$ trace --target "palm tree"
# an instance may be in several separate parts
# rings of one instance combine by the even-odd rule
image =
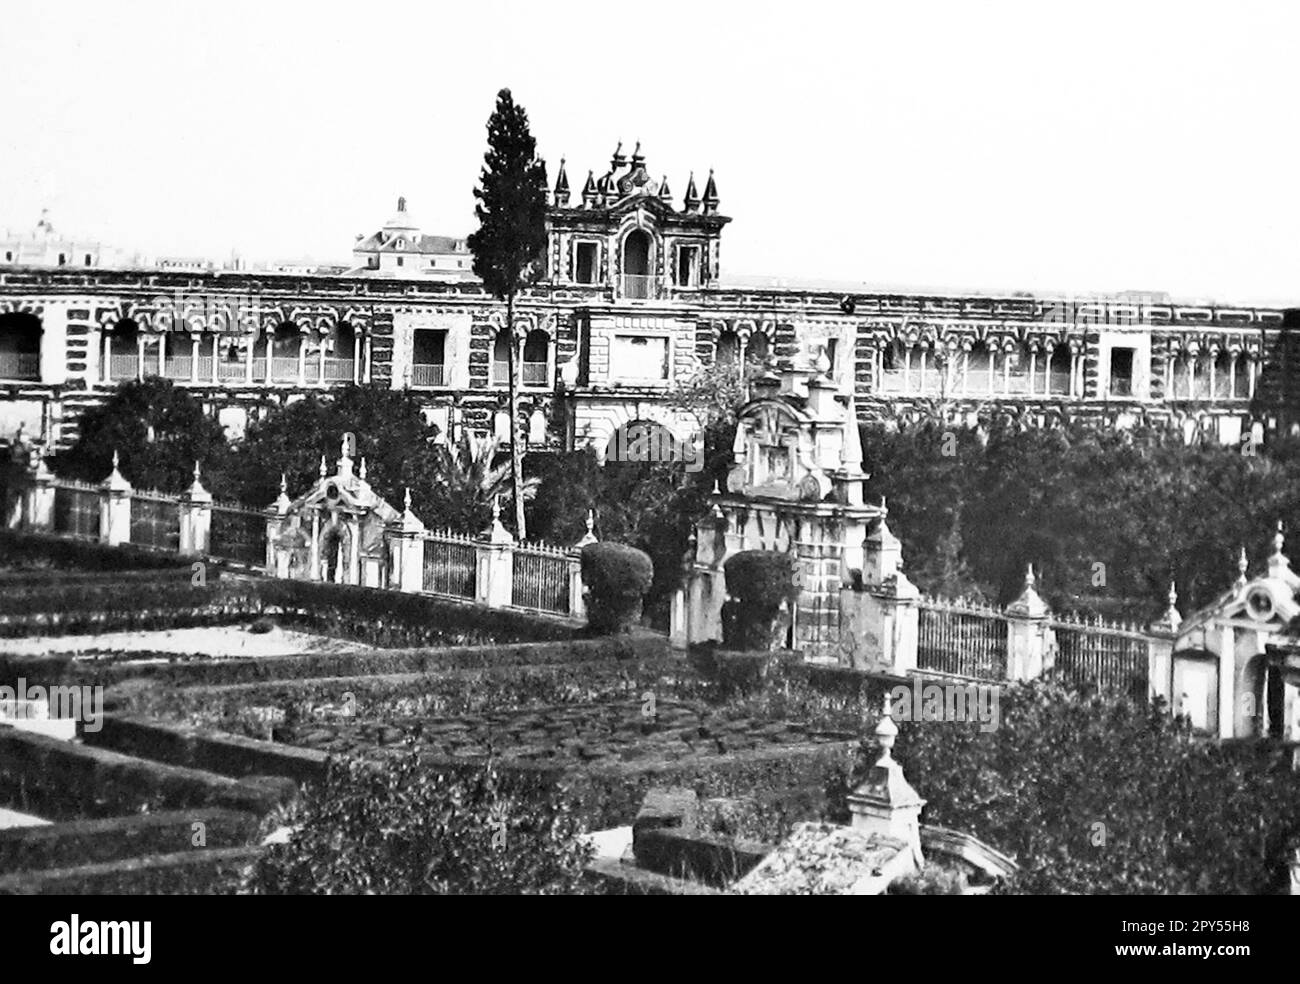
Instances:
[[[455,445],[443,445],[438,448],[437,475],[429,497],[436,503],[434,514],[440,517],[453,529],[466,533],[479,532],[489,524],[493,502],[499,501],[508,516],[508,507],[512,502],[512,464],[509,456],[499,462],[501,444],[495,436],[479,438],[465,432]],[[541,479],[534,477],[523,481],[520,490],[523,501],[530,501],[536,494]]]

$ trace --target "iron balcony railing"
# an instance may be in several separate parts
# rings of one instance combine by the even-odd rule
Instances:
[[[653,299],[659,296],[658,278],[650,275],[626,275],[622,275],[622,296],[631,299]]]
[[[40,358],[39,353],[0,353],[0,378],[13,379],[36,380],[40,378]]]
[[[446,377],[444,364],[422,363],[416,363],[411,366],[411,385],[416,386],[444,386]]]

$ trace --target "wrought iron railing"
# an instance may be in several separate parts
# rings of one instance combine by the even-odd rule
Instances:
[[[561,548],[538,544],[522,544],[514,548],[511,602],[513,606],[566,615],[570,609],[570,589],[573,560],[570,552]]]

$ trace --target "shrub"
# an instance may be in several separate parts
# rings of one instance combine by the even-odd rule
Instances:
[[[935,865],[928,864],[919,872],[903,876],[891,882],[887,889],[887,895],[965,895],[966,881],[961,873],[944,869]]]
[[[248,628],[248,632],[252,634],[266,634],[271,632],[275,627],[275,623],[273,619],[266,617],[262,617],[253,621]]]
[[[643,597],[650,587],[654,576],[653,562],[646,553],[622,544],[598,542],[584,546],[581,555],[581,576],[588,589],[588,622],[591,629],[599,633],[628,632],[640,617]]]
[[[773,650],[781,645],[789,622],[788,610],[783,616],[781,604],[793,605],[798,593],[790,555],[774,551],[750,550],[736,554],[726,560],[724,566],[728,593],[732,599],[724,606],[723,617],[724,635],[727,645],[742,649]]]
[[[378,766],[355,762],[333,763],[324,785],[309,789],[295,819],[298,825],[287,844],[272,848],[253,871],[248,888],[256,894],[575,894],[583,890],[582,872],[592,850],[581,838],[581,822],[555,791],[504,776],[493,765],[454,776],[423,768],[415,754]]]

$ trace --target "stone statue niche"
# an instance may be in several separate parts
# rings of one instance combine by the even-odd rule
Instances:
[[[284,490],[272,508],[268,540],[272,545],[271,570],[280,576],[356,585],[383,586],[386,571],[385,526],[400,519],[401,513],[374,492],[366,479],[366,461],[362,457],[359,468],[354,471],[351,454],[354,444],[345,439],[335,472],[329,474],[323,455],[319,478],[307,493],[291,501]]]

